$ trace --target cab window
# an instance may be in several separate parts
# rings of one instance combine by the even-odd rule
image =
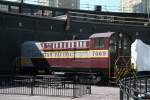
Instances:
[[[103,39],[105,38],[96,38],[95,41],[95,48],[100,48],[104,47]]]

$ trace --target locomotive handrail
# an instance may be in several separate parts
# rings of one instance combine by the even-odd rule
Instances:
[[[131,57],[129,56],[119,56],[115,62],[115,70],[114,74],[115,72],[116,81],[119,81],[120,79],[131,75],[131,76],[135,77],[136,75],[135,76],[135,71],[132,65],[131,64]],[[122,65],[120,65],[116,64],[119,62],[121,63],[118,63]],[[123,59],[125,58],[130,58],[128,59]],[[120,60],[121,58],[121,62]]]
[[[119,56],[115,62],[115,65],[117,65],[117,64],[121,57],[122,58],[129,58],[128,63],[124,62],[127,64],[124,66],[128,65],[130,60],[131,60],[131,56]]]

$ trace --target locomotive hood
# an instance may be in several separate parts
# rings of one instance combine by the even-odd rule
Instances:
[[[31,56],[32,51],[34,50],[36,52],[41,52],[39,51],[41,48],[40,42],[32,41],[28,41],[24,42],[21,46],[21,55],[25,57],[27,57]]]

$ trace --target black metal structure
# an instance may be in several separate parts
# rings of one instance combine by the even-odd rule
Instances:
[[[120,32],[125,33],[130,35],[133,41],[137,36],[136,34],[138,33],[138,38],[142,39],[145,43],[150,44],[150,38],[149,40],[150,34],[150,29],[148,15],[146,14],[121,13],[102,12],[98,11],[92,11],[72,9],[58,8],[44,6],[34,5],[24,3],[4,1],[0,1],[0,46],[1,44],[0,53],[0,62],[1,60],[0,67],[0,74],[13,73],[15,69],[16,59],[20,54],[20,49],[21,44],[25,41],[45,41],[68,40],[72,39],[74,35],[78,37],[76,38],[83,39],[87,39],[91,34],[99,32],[108,32],[106,31]],[[67,16],[66,19],[62,19],[61,16]],[[3,7],[7,9],[3,10],[2,9]]]
[[[137,100],[150,100],[150,76],[148,75],[146,76],[139,76],[135,78],[130,78],[132,77],[125,78],[119,81],[120,91],[120,100],[132,100],[130,99]]]
[[[10,94],[27,95],[32,95],[49,96],[55,96],[72,97],[79,97],[86,94],[91,94],[91,90],[90,79],[85,77],[80,77],[80,79],[78,79],[74,77],[63,77],[51,75],[43,76],[38,75],[34,76],[0,76],[0,94]]]

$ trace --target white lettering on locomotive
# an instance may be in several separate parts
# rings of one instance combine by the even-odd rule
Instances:
[[[79,51],[50,51],[46,52],[42,51],[37,54],[32,54],[32,57],[35,58],[40,58],[38,57],[47,58],[75,58],[73,57],[78,58],[97,58],[108,57],[109,55],[108,54],[108,50],[81,50],[83,51],[77,50]],[[42,54],[39,54],[40,53]]]

